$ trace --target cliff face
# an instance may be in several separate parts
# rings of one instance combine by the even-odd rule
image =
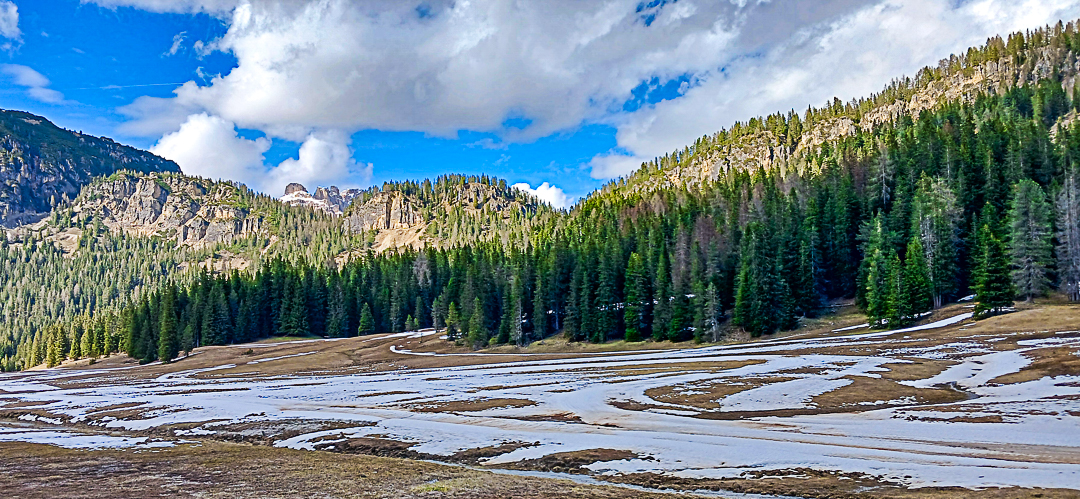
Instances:
[[[92,214],[112,230],[133,234],[171,239],[181,244],[199,247],[220,243],[228,243],[239,237],[264,233],[265,218],[254,213],[241,202],[239,187],[223,182],[217,182],[179,175],[157,174],[141,176],[119,174],[86,187],[70,207],[74,215],[84,217]]]
[[[381,189],[371,189],[360,194],[344,213],[342,223],[346,231],[356,234],[365,233],[371,234],[375,249],[379,251],[399,246],[418,248],[427,246],[446,247],[483,241],[520,242],[525,240],[535,224],[541,223],[556,215],[554,210],[527,194],[494,182],[458,176],[445,176],[432,185],[414,186],[402,184],[389,184]]]
[[[53,206],[76,197],[82,188],[95,176],[108,175],[120,170],[140,172],[180,172],[179,167],[174,163],[147,152],[119,144],[109,139],[96,137],[61,129],[42,117],[23,112],[0,110],[0,225],[11,227],[45,217]]]

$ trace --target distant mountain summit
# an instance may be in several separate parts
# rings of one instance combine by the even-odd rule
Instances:
[[[143,173],[160,172],[181,172],[177,164],[148,152],[120,144],[110,139],[62,129],[43,117],[20,111],[0,110],[0,225],[10,227],[44,218],[54,206],[77,196],[83,186],[89,183],[93,177],[109,175],[120,170]]]
[[[337,186],[323,187],[318,187],[313,196],[305,186],[299,183],[291,183],[286,186],[285,195],[280,198],[281,202],[294,206],[306,206],[322,210],[333,215],[341,215],[346,209],[355,197],[359,196],[362,191],[358,189],[349,189],[343,192]]]

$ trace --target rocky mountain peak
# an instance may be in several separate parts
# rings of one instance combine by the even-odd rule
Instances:
[[[307,194],[308,192],[307,188],[303,185],[299,183],[290,183],[286,186],[285,191],[286,196],[297,193],[301,193]]]
[[[343,193],[337,186],[324,187],[320,186],[316,188],[314,195],[310,194],[306,187],[299,183],[289,183],[285,190],[285,195],[280,198],[282,202],[294,206],[309,206],[323,211],[333,215],[341,215],[353,200],[361,191],[357,189],[349,189]]]

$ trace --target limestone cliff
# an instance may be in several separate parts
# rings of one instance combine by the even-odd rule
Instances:
[[[179,167],[174,163],[147,152],[119,144],[107,138],[101,138],[59,128],[45,118],[24,112],[0,110],[0,225],[11,227],[45,217],[53,206],[75,197],[93,177],[111,174],[119,170],[139,172],[180,172]]]

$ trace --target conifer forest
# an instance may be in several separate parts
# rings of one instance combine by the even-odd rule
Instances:
[[[902,81],[867,99],[750,119],[642,166],[640,170],[597,191],[567,211],[535,221],[522,237],[378,253],[360,249],[335,259],[354,237],[302,255],[280,250],[248,271],[175,273],[154,268],[176,266],[179,249],[161,241],[111,235],[92,219],[53,222],[89,226],[80,245],[109,247],[109,257],[80,251],[76,260],[62,260],[49,245],[30,240],[0,247],[6,328],[0,347],[3,368],[10,370],[121,351],[144,361],[170,360],[199,346],[229,344],[276,336],[346,337],[436,327],[474,349],[499,344],[523,345],[558,333],[575,342],[603,343],[612,339],[715,342],[734,327],[758,336],[799,327],[800,320],[828,312],[833,303],[853,298],[876,328],[893,328],[911,323],[928,311],[972,294],[979,314],[988,315],[1055,290],[1080,300],[1080,121],[1080,86],[1068,86],[1057,75],[943,103],[915,114],[903,113],[810,146],[807,131],[825,122],[869,123],[868,114],[937,81],[971,73],[990,60],[1021,66],[1048,51],[1075,58],[1080,38],[1072,23],[998,39]],[[730,168],[711,180],[664,182],[669,172],[689,168],[709,156],[764,134],[775,138],[786,162],[763,168]],[[37,295],[23,283],[65,287],[64,301],[81,301],[78,313],[26,327],[11,319]],[[31,281],[35,271],[49,275],[47,281]],[[141,277],[97,279],[118,274]]]

